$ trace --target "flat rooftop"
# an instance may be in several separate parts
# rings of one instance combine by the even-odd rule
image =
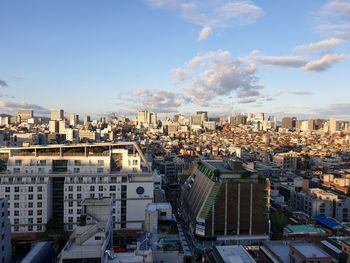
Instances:
[[[283,262],[289,263],[289,250],[288,243],[285,241],[279,241],[275,240],[277,241],[267,241],[263,242],[263,247],[265,247],[269,250]]]
[[[296,249],[306,258],[329,258],[330,256],[314,244],[306,242],[294,242],[289,244],[290,246],[295,248]]]
[[[326,232],[321,228],[311,224],[306,224],[308,225],[288,225],[283,229],[287,232],[291,234],[308,234],[321,235],[325,235]]]
[[[254,263],[256,262],[250,255],[243,247],[244,246],[237,246],[231,245],[233,246],[216,246],[215,248],[225,263]]]

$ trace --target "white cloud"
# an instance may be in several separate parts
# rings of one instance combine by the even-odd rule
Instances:
[[[210,26],[204,26],[200,32],[198,37],[198,41],[202,41],[208,38],[213,32],[212,27]]]
[[[247,58],[248,60],[252,60],[261,64],[266,65],[276,66],[287,67],[298,68],[305,65],[308,61],[305,57],[297,56],[291,56],[287,55],[283,56],[269,56],[261,54],[259,51],[252,51]]]
[[[184,91],[186,93],[190,96],[192,102],[201,105],[205,105],[217,98],[226,96],[230,96],[234,91],[239,99],[244,99],[249,98],[252,100],[258,98],[260,95],[260,91],[263,87],[257,84],[256,69],[255,65],[251,63],[245,63],[231,58],[230,52],[221,50],[214,52],[209,52],[203,55],[198,55],[193,58],[184,66],[183,70],[189,78],[185,81],[183,81]]]
[[[320,58],[315,60],[310,61],[302,68],[308,71],[322,71],[326,70],[332,66],[334,64],[346,59],[346,55],[344,54],[332,53],[328,53],[330,54],[326,54]]]
[[[263,55],[258,51],[252,51],[247,57],[243,57],[242,60],[244,60],[271,66],[275,66],[289,68],[296,68],[303,69],[307,71],[323,71],[328,69],[335,64],[349,57],[344,54],[332,53],[328,53],[319,58],[312,59],[302,56],[271,56]]]
[[[202,34],[203,39],[207,38],[215,28],[227,28],[246,25],[256,21],[264,15],[264,11],[258,6],[251,1],[247,0],[235,0],[231,1],[227,0],[203,0],[199,1],[183,0],[146,0],[152,7],[173,11],[185,21],[202,27],[199,37],[200,41]]]
[[[322,40],[318,42],[310,43],[296,46],[294,49],[294,51],[304,51],[302,50],[309,51],[314,51],[328,49],[332,47],[336,46],[345,42],[345,40],[332,37],[334,38],[330,38]]]
[[[316,31],[324,35],[333,36],[343,38],[350,38],[350,1],[346,0],[328,0],[326,4],[323,5],[318,13],[318,23],[315,27]]]
[[[44,115],[49,114],[50,111],[47,109],[41,106],[36,104],[32,104],[25,102],[18,102],[6,101],[0,100],[0,108],[2,112],[3,113],[7,113],[12,114],[16,113],[17,110],[22,109],[29,109],[34,110],[35,113],[44,114]]]
[[[133,89],[131,92],[131,99],[134,100],[134,105],[138,108],[148,109],[154,111],[161,113],[165,113],[176,112],[178,107],[180,107],[186,99],[181,95],[174,92],[156,89],[141,88],[137,89]]]

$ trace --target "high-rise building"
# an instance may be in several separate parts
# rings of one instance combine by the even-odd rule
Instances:
[[[330,118],[329,121],[329,131],[330,133],[334,133],[338,131],[339,131],[339,122],[334,118]]]
[[[69,125],[73,127],[77,126],[79,122],[79,115],[75,114],[71,114],[73,115],[70,115],[69,120]]]
[[[150,112],[149,115],[149,123],[152,124],[157,124],[157,113],[153,112]]]
[[[293,126],[293,122],[292,118],[288,117],[284,117],[282,120],[282,128],[287,129],[291,129]]]
[[[91,117],[88,115],[84,117],[84,125],[88,125],[91,121]]]
[[[193,169],[192,174],[186,181],[182,187],[182,198],[185,220],[189,222],[190,226],[194,230],[197,241],[199,243],[206,239],[222,242],[226,240],[234,240],[246,242],[258,243],[262,240],[268,239],[269,233],[269,215],[270,197],[269,182],[262,178],[253,170],[244,167],[242,162],[236,159],[232,159],[228,161],[218,160],[203,160],[196,165]]]
[[[50,119],[52,120],[59,121],[64,120],[64,111],[61,109],[52,109],[51,111],[51,115]]]
[[[18,122],[20,123],[21,122],[27,122],[29,118],[30,119],[33,118],[33,110],[25,110],[21,109],[23,110],[18,110],[17,115],[18,119],[19,118]]]
[[[59,132],[61,133],[66,130],[67,126],[67,123],[65,119],[58,121]]]
[[[1,236],[0,243],[0,258],[1,262],[7,263],[11,262],[12,249],[11,244],[11,225],[8,216],[8,202],[7,198],[0,198],[0,238]]]
[[[130,230],[127,232],[135,232],[141,230],[144,220],[146,204],[153,202],[153,177],[148,163],[138,145],[134,142],[122,142],[120,143],[113,143],[62,145],[14,148],[0,148],[0,155],[5,166],[0,168],[7,173],[0,173],[0,197],[7,197],[9,201],[9,216],[12,227],[12,232],[14,237],[22,236],[24,232],[28,237],[32,233],[45,231],[47,223],[51,220],[63,223],[65,231],[72,231],[79,223],[82,210],[81,201],[86,198],[92,198],[113,197],[113,229],[118,230]]]
[[[59,131],[59,122],[55,120],[50,120],[49,123],[49,129],[50,133],[58,133]]]

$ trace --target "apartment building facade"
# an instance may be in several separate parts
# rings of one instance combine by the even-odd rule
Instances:
[[[80,201],[86,198],[96,198],[111,197],[113,205],[112,209],[113,229],[118,230],[141,230],[145,215],[144,211],[148,204],[153,202],[154,181],[149,166],[136,142],[129,143],[62,145],[36,147],[4,148],[0,150],[0,159],[2,170],[0,174],[0,197],[7,197],[9,201],[9,216],[11,223],[11,229],[14,234],[42,232],[46,230],[47,223],[52,219],[63,223],[65,231],[73,231],[80,221],[81,208]]]

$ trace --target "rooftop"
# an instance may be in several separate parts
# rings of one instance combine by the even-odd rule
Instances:
[[[256,262],[243,247],[244,246],[237,246],[231,245],[233,246],[216,246],[215,248],[225,263],[254,263]]]
[[[287,232],[293,234],[313,234],[324,235],[326,232],[321,228],[311,224],[306,224],[308,225],[288,225],[283,229]]]
[[[303,255],[306,258],[327,258],[331,257],[327,254],[325,252],[315,245],[311,243],[305,242],[292,242],[294,243],[290,243],[289,245],[299,251],[299,253]]]

